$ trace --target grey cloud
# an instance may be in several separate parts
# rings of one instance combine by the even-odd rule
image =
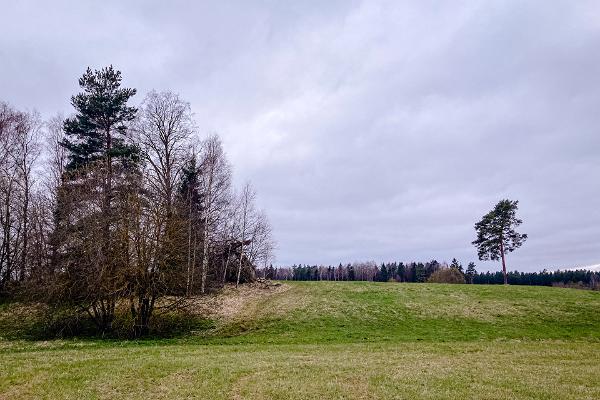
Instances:
[[[143,93],[153,88],[175,90],[192,103],[201,131],[221,133],[239,181],[250,179],[257,185],[260,204],[270,216],[278,244],[278,263],[333,263],[360,260],[475,260],[473,223],[502,197],[520,199],[524,230],[531,239],[509,258],[509,267],[528,270],[600,263],[599,159],[600,93],[600,7],[594,1],[570,2],[515,1],[446,3],[437,1],[291,2],[272,1],[220,3],[156,2],[111,2],[93,3],[67,2],[16,2],[6,7],[0,31],[0,97],[20,107],[38,108],[45,116],[58,111],[69,112],[68,97],[77,90],[76,79],[88,65],[96,67],[111,63],[123,71],[126,83]],[[492,263],[481,263],[483,269],[498,267]]]

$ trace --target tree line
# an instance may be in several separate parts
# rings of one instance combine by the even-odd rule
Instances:
[[[276,267],[270,266],[259,271],[259,275],[267,279],[303,281],[357,281],[421,283],[428,282],[451,283],[486,284],[505,284],[503,271],[491,272],[477,272],[475,262],[469,262],[466,268],[454,258],[450,264],[434,260],[427,262],[393,262],[377,264],[373,262],[360,262],[334,266],[312,265],[294,265],[287,267]],[[508,283],[516,285],[552,286],[568,286],[592,288],[596,289],[600,288],[600,273],[588,270],[568,270],[550,271],[544,270],[540,272],[507,272]]]
[[[117,306],[126,303],[133,321],[132,331],[136,337],[147,334],[155,308],[175,306],[183,297],[205,294],[230,282],[237,284],[255,279],[255,265],[270,262],[274,245],[267,216],[255,205],[255,193],[250,183],[237,191],[232,184],[232,170],[217,134],[200,140],[190,104],[174,93],[150,91],[137,107],[131,104],[137,89],[123,87],[121,73],[111,66],[98,70],[88,69],[78,81],[82,91],[71,98],[74,114],[66,118],[60,114],[43,122],[38,113],[18,110],[3,101],[0,106],[0,296],[21,296],[68,308],[74,313],[86,315],[103,335],[111,331]]]

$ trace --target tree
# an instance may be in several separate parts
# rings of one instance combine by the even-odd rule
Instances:
[[[378,280],[382,282],[387,282],[389,279],[388,269],[385,263],[382,263],[380,270],[379,277],[379,279]]]
[[[527,234],[520,234],[514,229],[522,223],[522,220],[517,218],[516,214],[518,207],[518,201],[513,201],[506,199],[496,204],[493,210],[483,216],[481,220],[475,224],[475,228],[477,235],[477,239],[471,243],[477,248],[479,260],[491,260],[496,261],[501,258],[504,278],[504,284],[508,284],[505,256],[506,252],[511,252],[518,248],[524,243],[527,238]]]
[[[139,283],[146,282],[142,286],[153,290],[138,291],[143,294],[137,304],[153,304],[156,299],[166,293],[183,293],[183,284],[173,277],[180,277],[183,270],[191,266],[186,256],[192,249],[186,247],[191,226],[190,218],[194,216],[190,211],[189,203],[183,199],[177,185],[181,183],[185,186],[184,190],[193,190],[194,182],[188,180],[195,178],[196,168],[186,170],[188,182],[182,183],[183,168],[191,161],[186,158],[191,136],[195,130],[190,105],[174,93],[151,91],[144,100],[133,126],[137,140],[140,144],[145,168],[144,175],[144,198],[140,198],[142,215],[140,221],[153,233],[152,238],[145,239],[137,234],[136,243],[144,244],[144,248],[156,251],[148,259],[149,266],[140,265],[136,276]],[[142,331],[147,330],[143,323],[151,317],[152,307],[143,306],[136,314],[140,316]],[[149,310],[149,318],[143,318],[144,310]],[[150,214],[153,218],[147,218],[143,214]],[[186,291],[190,288],[186,279]]]
[[[45,126],[45,143],[40,142],[41,122],[36,112],[21,112],[0,101],[0,295],[21,294],[75,314],[87,315],[103,336],[111,331],[116,313],[128,306],[132,319],[132,333],[137,337],[149,333],[154,308],[172,309],[185,302],[184,294],[203,294],[229,281],[237,284],[256,280],[256,266],[259,262],[265,267],[273,257],[274,244],[267,216],[254,205],[254,192],[248,184],[239,199],[232,201],[231,169],[219,138],[214,135],[201,142],[194,139],[195,128],[190,105],[171,92],[150,92],[139,110],[127,104],[137,90],[121,87],[121,73],[111,66],[100,70],[87,69],[79,81],[81,91],[70,99],[76,113],[68,119],[57,114]],[[327,279],[324,267],[301,267],[302,277]],[[277,276],[277,269],[270,268],[269,275]]]
[[[134,119],[137,111],[135,107],[126,106],[129,99],[136,94],[136,89],[128,88],[121,88],[121,72],[115,70],[111,66],[98,70],[92,71],[89,67],[79,81],[79,85],[84,91],[72,97],[71,103],[77,112],[75,116],[64,121],[64,129],[66,137],[62,145],[69,150],[69,161],[66,169],[74,170],[100,160],[105,164],[106,185],[110,185],[113,158],[123,159],[136,157],[139,153],[137,147],[126,143],[124,137],[128,128],[127,123]]]
[[[202,146],[200,172],[201,170],[201,185],[203,202],[202,211],[203,215],[202,222],[203,227],[202,240],[203,245],[202,254],[201,283],[200,293],[204,294],[206,290],[209,265],[209,254],[213,246],[213,239],[216,235],[219,225],[224,225],[223,227],[226,231],[228,226],[224,223],[227,209],[231,201],[231,169],[224,153],[221,142],[218,136],[212,135],[202,142]]]
[[[473,284],[473,282],[474,278],[477,273],[476,268],[476,266],[474,262],[469,262],[465,275],[467,279],[468,283]]]
[[[182,169],[181,182],[179,193],[179,203],[181,210],[180,212],[185,220],[187,227],[184,241],[186,244],[186,283],[185,294],[190,295],[193,290],[195,270],[196,270],[196,259],[198,236],[198,232],[200,229],[202,206],[202,198],[200,178],[200,170],[197,164],[197,157],[194,151],[189,156]]]
[[[32,225],[34,209],[36,200],[34,190],[35,179],[33,171],[40,154],[40,133],[41,123],[38,114],[18,111],[12,108],[8,104],[0,102],[0,291],[7,282],[13,280],[23,282],[30,273],[31,242],[36,226]]]
[[[145,98],[134,126],[143,150],[144,157],[150,166],[148,180],[153,190],[157,193],[165,211],[169,215],[171,214],[176,190],[176,186],[182,170],[186,147],[188,146],[190,136],[195,131],[190,104],[184,101],[176,94],[169,92],[161,92],[151,91]]]
[[[238,268],[236,282],[236,288],[239,285],[243,262],[245,258],[244,250],[249,223],[249,218],[252,214],[254,210],[254,206],[255,192],[250,183],[246,183],[243,189],[239,200],[241,213],[240,217],[241,221],[241,248],[239,258]]]
[[[458,262],[456,258],[453,258],[452,262],[451,263],[450,268],[454,268],[455,269],[461,273],[463,273],[463,266]]]
[[[129,248],[126,236],[132,183],[137,182],[133,175],[139,175],[139,148],[127,135],[128,125],[135,117],[137,109],[126,104],[135,93],[135,89],[121,87],[121,73],[111,66],[93,71],[89,68],[79,80],[79,85],[84,90],[71,98],[77,115],[64,121],[64,138],[62,145],[68,150],[68,161],[59,194],[55,240],[57,269],[66,271],[67,287],[63,295],[87,312],[103,334],[111,330],[117,300],[127,289],[126,275]]]

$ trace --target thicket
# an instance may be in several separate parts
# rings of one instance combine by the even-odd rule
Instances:
[[[91,324],[97,334],[110,335],[120,311],[127,310],[130,334],[137,337],[149,334],[155,312],[178,309],[187,297],[206,294],[230,282],[238,283],[255,280],[255,264],[270,261],[273,247],[269,223],[264,213],[256,208],[253,189],[248,183],[238,192],[232,185],[232,172],[220,139],[215,135],[200,140],[190,105],[175,93],[151,91],[138,105],[132,105],[137,90],[122,86],[122,74],[111,66],[100,70],[88,69],[78,81],[82,91],[71,98],[74,114],[66,118],[60,115],[43,122],[37,113],[17,110],[0,101],[0,296],[47,304],[55,313],[56,325],[85,326]]]

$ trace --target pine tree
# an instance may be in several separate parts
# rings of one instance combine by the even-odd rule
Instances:
[[[128,289],[125,283],[127,256],[126,236],[121,232],[127,232],[128,210],[132,194],[139,193],[140,181],[137,168],[139,160],[139,147],[126,139],[127,125],[135,116],[136,108],[127,106],[127,101],[136,93],[135,89],[121,88],[121,73],[109,67],[93,71],[89,68],[79,80],[82,92],[72,97],[72,104],[76,111],[76,116],[64,121],[65,140],[60,144],[68,150],[68,161],[63,181],[57,196],[56,227],[53,240],[55,251],[54,261],[59,269],[68,271],[68,280],[63,296],[88,311],[102,333],[111,329],[117,299]]]
[[[126,144],[124,137],[127,131],[127,123],[134,119],[137,111],[135,107],[126,106],[129,99],[136,94],[136,90],[131,88],[121,88],[121,72],[115,70],[111,66],[98,70],[92,71],[89,67],[79,81],[79,85],[84,91],[72,97],[71,102],[76,111],[75,117],[65,120],[64,125],[65,139],[62,144],[69,152],[68,170],[72,170],[86,166],[98,160],[103,160],[109,170],[113,167],[110,162],[114,159],[129,160],[135,160],[139,158],[139,150],[137,146]]]
[[[508,280],[505,259],[505,253],[513,251],[521,246],[527,238],[527,234],[520,234],[514,230],[521,224],[523,220],[516,218],[516,212],[518,208],[518,201],[505,200],[501,200],[490,212],[483,216],[481,220],[475,224],[475,228],[477,235],[477,239],[471,243],[478,249],[478,255],[480,260],[492,260],[496,261],[501,258],[504,280],[504,284],[508,284]]]

